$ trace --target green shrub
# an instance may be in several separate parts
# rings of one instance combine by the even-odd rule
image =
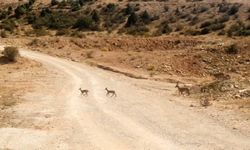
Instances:
[[[28,14],[27,18],[27,22],[30,24],[33,24],[34,23],[36,19],[36,15],[32,13],[33,14]]]
[[[227,13],[229,15],[233,15],[237,13],[239,9],[239,6],[238,5],[234,5],[230,7]]]
[[[19,51],[18,51],[17,47],[5,47],[3,52],[3,56],[11,62],[15,62],[18,55],[19,55]]]
[[[163,24],[160,28],[160,32],[163,34],[168,34],[172,32],[172,28],[167,24]]]
[[[135,14],[134,12],[132,13],[131,14],[128,18],[126,25],[126,27],[130,27],[131,26],[136,25],[137,21],[138,23],[138,18],[137,14]]]
[[[52,29],[63,29],[72,27],[74,24],[76,19],[75,18],[75,17],[68,14],[58,12],[54,12],[49,15],[45,15],[44,17],[40,17],[36,19],[34,23],[32,24],[33,28],[40,29],[38,28],[46,27]]]
[[[240,22],[239,22],[236,24],[231,25],[229,29],[227,31],[227,35],[230,36],[250,36],[250,29],[248,28],[249,27]]]
[[[19,6],[15,9],[15,16],[16,18],[20,18],[20,17],[28,12],[30,11],[28,10],[30,10],[32,5],[34,4],[35,0],[29,0],[28,2],[23,4]]]
[[[2,10],[2,12],[0,9],[0,20],[7,18],[8,14],[6,11]]]
[[[140,19],[141,18],[143,23],[147,24],[151,22],[151,17],[147,11],[145,11],[140,15]]]
[[[6,19],[8,20],[4,20],[0,25],[0,29],[1,28],[7,31],[13,32],[16,27],[16,24],[14,20],[12,19]]]
[[[128,4],[126,8],[124,10],[124,14],[126,15],[130,15],[133,11],[134,13],[134,10],[132,6],[130,5],[132,4]]]
[[[91,15],[93,21],[98,22],[100,21],[100,17],[99,13],[95,10],[94,10]]]
[[[88,17],[82,17],[84,18],[79,18],[76,22],[74,26],[74,28],[78,28],[80,30],[92,30],[94,26],[94,20],[93,22],[92,18]]]
[[[20,18],[21,16],[27,12],[27,8],[24,6],[18,6],[15,10],[15,14],[16,18]]]

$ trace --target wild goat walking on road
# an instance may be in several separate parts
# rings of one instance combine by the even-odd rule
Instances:
[[[108,88],[106,88],[105,87],[106,93],[107,91],[106,96],[110,96],[113,97],[113,96],[117,97],[116,92],[113,90],[108,90]]]
[[[178,89],[179,93],[179,94],[184,95],[186,93],[188,95],[190,95],[190,92],[188,88],[186,87],[181,87],[180,88],[179,83],[178,81],[175,87]]]
[[[89,91],[88,90],[84,90],[80,88],[79,89],[80,91],[83,96],[88,96]]]

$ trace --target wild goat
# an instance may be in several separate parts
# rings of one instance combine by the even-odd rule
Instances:
[[[80,91],[83,96],[88,96],[89,91],[88,90],[84,90],[80,88],[79,89]]]
[[[107,91],[106,96],[111,96],[111,97],[115,96],[116,97],[117,96],[115,91],[113,90],[108,90],[108,88],[106,88],[105,87],[106,93]]]
[[[178,88],[179,93],[182,95],[184,95],[186,93],[188,95],[190,95],[190,92],[188,88],[186,87],[181,87],[180,88],[179,83],[178,81],[175,87]]]

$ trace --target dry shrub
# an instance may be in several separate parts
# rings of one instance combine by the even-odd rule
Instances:
[[[3,56],[9,61],[11,62],[15,62],[18,55],[19,55],[19,51],[17,47],[5,47],[3,52]]]
[[[86,57],[89,58],[93,58],[94,51],[89,51],[86,53]]]
[[[210,103],[208,98],[202,98],[200,101],[200,105],[203,107],[207,107],[211,105],[211,103]]]

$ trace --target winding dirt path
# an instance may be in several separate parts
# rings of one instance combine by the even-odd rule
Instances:
[[[90,149],[115,150],[140,150],[138,149],[147,150],[201,149],[205,149],[250,150],[250,137],[239,133],[231,129],[226,128],[214,120],[203,114],[197,113],[186,107],[178,104],[174,102],[175,97],[171,96],[173,89],[173,85],[151,81],[131,79],[121,75],[105,71],[88,66],[38,53],[29,51],[21,51],[22,56],[39,61],[49,68],[53,68],[60,73],[65,75],[65,79],[60,87],[49,93],[43,93],[49,97],[36,96],[34,103],[42,101],[44,106],[34,108],[34,111],[47,112],[54,112],[50,115],[51,120],[50,124],[51,128],[47,129],[11,128],[0,128],[0,148],[19,149],[73,149],[71,150],[81,149],[92,150]],[[118,97],[105,97],[105,87],[116,90]],[[90,90],[89,97],[81,96],[78,89],[81,87]],[[169,89],[169,91],[161,90],[162,89]]]

